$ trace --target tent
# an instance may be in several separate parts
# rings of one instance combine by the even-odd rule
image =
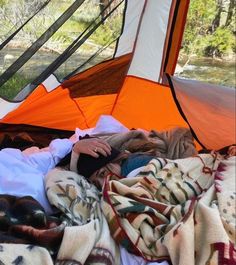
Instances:
[[[95,4],[100,4],[100,13],[94,21],[58,55],[41,69],[37,63],[37,56],[44,45],[83,5],[83,0],[57,1],[58,6],[62,4],[61,13],[44,32],[21,53],[0,75],[0,86],[4,86],[15,74],[21,74],[21,70],[26,64],[30,68],[37,66],[36,74],[12,100],[0,97],[0,136],[14,136],[26,131],[35,141],[46,147],[55,138],[69,138],[74,132],[75,128],[88,129],[95,126],[101,115],[110,115],[130,129],[134,128],[166,130],[176,126],[190,128],[199,148],[218,149],[235,143],[235,89],[178,78],[174,74],[190,0],[134,0],[86,1]],[[53,249],[57,243],[62,245],[56,264],[94,264],[104,259],[104,264],[120,264],[114,261],[116,245],[110,235],[107,221],[113,229],[113,236],[133,253],[141,256],[147,261],[160,261],[170,260],[174,264],[235,264],[235,245],[233,245],[235,213],[233,201],[235,197],[235,157],[219,161],[216,154],[205,154],[177,161],[168,165],[167,159],[158,158],[141,178],[133,178],[133,182],[141,180],[135,187],[136,194],[126,190],[125,196],[112,196],[118,194],[120,182],[105,182],[103,206],[106,210],[107,223],[98,205],[98,199],[91,195],[95,188],[74,172],[56,169],[49,172],[48,183],[44,186],[44,177],[46,170],[37,178],[36,166],[26,171],[24,183],[18,177],[26,167],[19,169],[12,164],[11,150],[2,151],[1,164],[4,177],[0,178],[3,182],[6,175],[4,170],[9,173],[8,191],[20,188],[21,192],[34,187],[38,195],[46,197],[51,191],[52,200],[57,200],[55,206],[67,217],[60,223],[52,219],[52,226],[38,229],[23,227],[29,237],[34,240],[34,236],[49,249]],[[87,60],[62,76],[58,76],[57,70],[67,64],[73,64],[71,59],[90,36],[118,10],[123,13],[118,36],[114,35],[112,57],[84,70],[82,66],[94,58],[101,48]],[[45,248],[35,248],[31,244],[24,247],[25,242],[20,239],[19,244],[0,244],[1,260],[13,258],[8,264],[19,264],[28,260],[25,264],[52,264],[52,260]],[[3,41],[0,47],[0,52],[37,16],[54,0],[40,1],[36,9],[25,17],[21,25]],[[127,202],[124,208],[119,208],[121,219],[127,208],[130,219],[140,214],[135,225],[137,226],[149,218],[151,225],[142,227],[147,243],[140,240],[139,228],[134,228],[125,220],[123,229],[113,210],[123,202]],[[170,192],[174,202],[152,200],[157,193],[158,184],[164,191],[168,190],[165,180],[163,186],[161,177],[166,178],[173,190]],[[47,217],[36,211],[34,216],[47,223]],[[158,240],[150,241],[152,229],[158,232]],[[21,152],[17,152],[17,163],[23,163]],[[163,168],[162,175],[154,177],[159,168]],[[21,205],[16,204],[15,210],[21,214]],[[21,237],[23,233],[16,225],[16,233]],[[151,253],[157,242],[156,253]],[[18,182],[15,186],[11,184],[16,178]],[[25,201],[34,206],[28,197]],[[3,206],[8,206],[3,196]],[[64,196],[69,206],[63,203]],[[162,227],[159,231],[155,222]],[[56,154],[56,160],[63,157]],[[31,221],[27,211],[27,221]],[[50,161],[55,158],[50,154]],[[87,204],[87,193],[90,200]],[[123,184],[130,179],[125,178]],[[12,168],[16,171],[11,175]],[[182,200],[178,200],[179,193]]]
[[[100,63],[82,72],[73,74],[59,82],[53,73],[56,68],[61,65],[60,60],[64,62],[73,53],[72,49],[77,45],[76,41],[60,56],[42,73],[30,84],[23,89],[15,98],[14,103],[1,99],[0,117],[2,126],[6,129],[6,124],[15,125],[23,124],[63,130],[72,130],[76,127],[83,129],[93,127],[101,114],[108,114],[113,116],[129,128],[138,128],[163,130],[175,126],[189,126],[198,142],[205,148],[217,149],[235,142],[234,89],[205,84],[200,82],[183,80],[173,76],[180,47],[189,3],[189,0],[176,1],[130,0],[125,2],[123,9],[123,22],[121,34],[117,40],[113,58]],[[0,76],[2,84],[7,76],[12,73],[17,66],[17,61]],[[31,47],[17,60],[18,64],[27,57],[29,51],[37,52],[35,48],[38,44],[33,43]],[[66,11],[70,15],[80,6],[83,1],[75,1]],[[114,1],[118,6],[122,1]]]

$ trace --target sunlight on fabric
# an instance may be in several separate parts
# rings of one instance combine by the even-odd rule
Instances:
[[[1,98],[0,99],[0,118],[3,118],[5,115],[14,110],[20,105],[22,104],[22,102],[16,103],[9,102]]]
[[[42,84],[43,84],[47,91],[48,92],[52,91],[53,90],[60,85],[60,81],[59,83],[58,81],[54,75],[50,75]]]

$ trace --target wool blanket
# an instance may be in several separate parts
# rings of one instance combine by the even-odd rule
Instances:
[[[7,243],[9,244],[2,243],[4,244],[0,244],[0,264],[3,265],[8,265],[12,264],[17,265],[53,265],[53,262],[49,253],[45,248],[39,247],[33,245],[29,245],[15,244]]]
[[[112,239],[106,219],[101,211],[100,204],[99,192],[94,185],[90,184],[84,177],[73,172],[64,170],[59,168],[55,168],[46,175],[46,185],[47,195],[50,202],[53,205],[60,211],[60,219],[67,223],[64,233],[63,239],[56,260],[56,264],[60,265],[73,264],[96,264],[98,263],[102,265],[119,264],[119,250],[113,239]]]
[[[158,261],[169,258],[173,265],[210,265],[236,264],[235,231],[236,218],[235,207],[236,192],[235,187],[235,157],[225,159],[217,154],[202,154],[197,156],[178,160],[169,160],[158,158],[152,160],[136,177],[120,179],[112,175],[107,178],[103,190],[102,209],[108,222],[114,240],[132,253],[140,255],[149,260]]]
[[[139,143],[141,139],[154,144],[154,150],[156,156],[161,158],[176,159],[189,157],[197,154],[195,146],[193,137],[189,129],[180,127],[176,127],[166,131],[162,131],[158,132],[152,129],[149,133],[142,130],[132,130],[128,132],[110,135],[102,136],[99,137],[107,141],[111,146],[121,151],[127,150],[133,152],[141,151],[139,149],[135,150],[135,145]]]
[[[29,196],[19,198],[14,196],[8,195],[0,195],[0,244],[2,243],[29,244],[33,246],[39,246],[43,247],[49,251],[52,256],[57,252],[62,240],[64,229],[64,225],[59,218],[47,215],[42,207],[36,200]],[[1,258],[1,252],[0,255]]]

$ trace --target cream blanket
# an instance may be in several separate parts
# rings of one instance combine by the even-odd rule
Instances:
[[[160,260],[170,258],[173,265],[211,265],[236,264],[235,233],[236,216],[235,211],[235,156],[225,160],[217,154],[203,154],[195,157],[176,160],[153,159],[137,177],[118,180],[113,175],[107,180],[103,192],[102,209],[108,221],[113,238],[131,252],[138,254],[149,260]]]
[[[68,224],[65,229],[63,238],[56,261],[56,264],[93,264],[98,262],[103,265],[114,264],[119,264],[119,251],[114,241],[111,236],[107,222],[100,208],[99,199],[99,194],[95,186],[89,184],[85,178],[73,172],[63,170],[59,168],[55,168],[54,170],[50,171],[46,178],[46,185],[47,195],[50,202],[53,205],[62,212],[61,219]]]
[[[17,264],[20,265],[33,265],[31,264],[38,265],[53,265],[53,262],[49,253],[45,248],[32,245],[16,244],[3,243],[1,244],[0,245],[0,264],[3,265]]]

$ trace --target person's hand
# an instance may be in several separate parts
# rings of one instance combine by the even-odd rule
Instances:
[[[87,139],[83,139],[79,141],[74,145],[73,150],[74,152],[78,154],[82,153],[90,155],[94,157],[99,157],[100,153],[101,154],[104,156],[110,155],[111,153],[111,148],[109,144],[105,141],[101,139],[97,138],[89,138]]]

